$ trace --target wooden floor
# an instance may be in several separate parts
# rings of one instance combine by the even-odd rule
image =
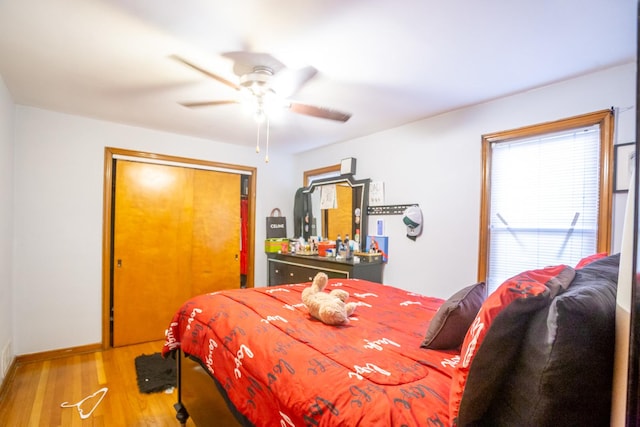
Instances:
[[[41,361],[28,362],[16,365],[14,377],[8,378],[0,396],[0,426],[49,426],[179,426],[173,405],[177,402],[177,389],[171,394],[163,393],[143,394],[138,391],[134,361],[137,355],[157,353],[161,350],[162,342],[154,342]],[[61,407],[61,403],[75,404],[105,387],[109,388],[102,400],[90,416],[83,420],[78,409]],[[83,402],[81,408],[86,416],[99,399],[98,395]],[[185,424],[191,427],[195,425],[191,419]]]

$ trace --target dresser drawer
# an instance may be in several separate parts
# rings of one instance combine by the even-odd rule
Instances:
[[[351,262],[342,261],[338,262],[321,257],[307,256],[299,256],[284,254],[268,254],[268,286],[283,284],[311,282],[318,272],[324,272],[330,278],[358,278],[376,282],[382,283],[382,263],[364,263],[360,264]]]

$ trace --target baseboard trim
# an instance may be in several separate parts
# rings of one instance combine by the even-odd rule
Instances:
[[[16,367],[16,359],[14,358],[10,364],[8,369],[0,385],[0,402],[4,401],[4,396],[6,392],[10,389],[13,382],[17,370]]]
[[[98,351],[103,349],[102,343],[95,343],[82,346],[68,348],[23,355],[16,356],[15,361],[16,364],[20,364],[38,361],[48,360],[75,355]]]

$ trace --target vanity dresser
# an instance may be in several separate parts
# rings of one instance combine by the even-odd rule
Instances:
[[[344,174],[339,176],[315,180],[301,190],[309,196],[310,216],[316,232],[333,240],[341,235],[344,239],[347,235],[357,240],[366,241],[367,231],[367,205],[370,179],[357,180],[350,174]],[[324,272],[331,278],[357,278],[382,283],[384,263],[381,256],[362,259],[348,259],[314,255],[282,253],[267,253],[268,269],[268,286],[312,281],[318,272]]]
[[[383,269],[384,264],[380,259],[367,262],[354,262],[354,260],[336,259],[332,257],[323,257],[315,255],[304,255],[269,253],[267,257],[268,265],[268,286],[281,284],[298,283],[312,281],[318,272],[325,272],[329,278],[355,278],[382,283]]]

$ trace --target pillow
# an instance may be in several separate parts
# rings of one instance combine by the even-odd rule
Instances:
[[[474,423],[482,418],[508,370],[512,367],[525,331],[526,325],[532,314],[548,305],[553,297],[568,287],[575,275],[575,270],[566,264],[534,270],[526,271],[509,279],[502,284],[486,299],[465,336],[461,350],[460,360],[453,374],[449,403],[451,425],[466,426]]]
[[[608,254],[604,252],[600,253],[598,253],[582,258],[578,263],[575,268],[575,269],[579,269],[595,261],[603,258],[607,256]]]
[[[486,286],[484,282],[480,282],[461,289],[444,302],[439,308],[436,314],[430,322],[426,335],[421,347],[431,349],[458,349],[461,345],[468,329],[479,310],[486,297]]]
[[[522,345],[522,350],[512,370],[500,391],[500,398],[493,401],[487,417],[487,426],[524,425],[547,426],[563,425],[586,426],[609,426],[610,419],[615,340],[616,291],[620,255],[616,254],[593,262],[576,271],[576,276],[567,291],[554,299],[548,307],[535,314],[530,323]]]

